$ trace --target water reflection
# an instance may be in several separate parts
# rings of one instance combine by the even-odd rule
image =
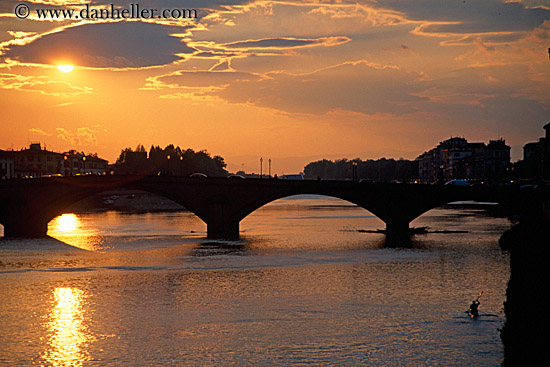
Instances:
[[[94,229],[84,227],[78,215],[71,213],[66,213],[55,218],[49,223],[48,230],[48,235],[75,247],[91,251],[97,251],[105,248],[105,240],[100,236],[98,236]]]
[[[49,339],[49,347],[43,358],[52,366],[82,366],[84,361],[88,360],[87,345],[91,340],[91,338],[84,323],[85,316],[83,306],[84,300],[86,295],[84,291],[74,288],[56,288],[54,291],[54,306],[50,313],[50,320],[46,326],[51,335]]]
[[[218,256],[223,255],[229,255],[244,256],[250,254],[250,249],[248,244],[241,242],[233,241],[223,242],[211,241],[201,243],[194,247],[191,253],[191,256],[198,257]]]

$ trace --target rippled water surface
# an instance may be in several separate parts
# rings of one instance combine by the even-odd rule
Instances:
[[[259,210],[241,222],[241,241],[225,242],[205,240],[206,227],[195,215],[185,212],[126,214],[111,212],[61,216],[50,222],[47,240],[0,240],[0,366],[38,365],[73,366],[138,365],[145,366],[352,365],[409,366],[429,365],[460,366],[498,366],[504,354],[498,330],[505,323],[502,309],[509,272],[509,256],[498,247],[498,238],[510,225],[506,219],[489,216],[482,207],[458,207],[434,209],[416,220],[413,225],[450,233],[430,233],[413,237],[410,247],[386,246],[383,234],[365,232],[385,225],[368,212],[343,201],[324,197],[304,196],[279,200]],[[482,290],[480,318],[472,321],[464,311]]]

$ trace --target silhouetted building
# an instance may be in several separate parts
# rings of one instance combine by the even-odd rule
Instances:
[[[15,170],[14,172],[15,164],[15,160],[14,155],[12,151],[8,151],[0,150],[0,179],[9,179],[15,177]]]
[[[82,154],[73,150],[65,153],[59,153],[43,149],[39,143],[31,143],[29,148],[10,152],[12,154],[14,161],[13,177],[25,178],[26,177],[41,177],[47,175],[62,175],[69,176],[79,174],[105,174],[108,168],[108,162],[96,156]]]
[[[468,143],[466,139],[458,137],[453,137],[440,143],[436,148],[424,153],[417,158],[419,166],[419,177],[421,181],[428,183],[439,181],[445,181],[453,179],[462,179],[488,181],[502,181],[506,178],[510,164],[510,147],[506,145],[504,139],[495,140],[491,140],[487,146],[485,143]]]
[[[538,142],[534,142],[524,145],[524,161],[521,167],[522,171],[522,176],[529,178],[541,178],[550,179],[550,123],[548,123],[542,127],[546,130],[545,137],[540,138]]]
[[[47,174],[57,174],[61,173],[61,165],[63,158],[62,154],[42,149],[40,143],[31,143],[28,149],[23,149],[19,151],[14,151],[15,161],[15,177],[40,177]]]
[[[62,154],[63,158],[61,173],[66,176],[71,176],[81,174],[95,174],[102,175],[107,173],[108,169],[108,161],[97,157],[98,156],[86,155],[73,150]]]

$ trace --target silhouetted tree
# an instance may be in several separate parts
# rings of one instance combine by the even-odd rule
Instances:
[[[138,145],[136,149],[126,148],[122,150],[115,164],[114,171],[118,174],[159,174],[164,175],[187,176],[193,173],[199,172],[214,177],[227,175],[226,164],[223,157],[217,155],[213,157],[205,150],[197,152],[191,149],[182,150],[179,146],[169,144],[164,149],[159,146],[152,145],[148,155],[143,145]]]
[[[350,160],[344,158],[333,161],[325,159],[307,164],[304,168],[304,174],[307,179],[314,179],[319,177],[323,179],[352,179],[353,175],[353,163],[357,164],[357,179],[371,180],[382,182],[388,182],[395,179],[403,181],[415,180],[418,176],[418,162],[401,159],[398,160],[382,158],[378,160],[369,160],[363,161],[357,158]]]

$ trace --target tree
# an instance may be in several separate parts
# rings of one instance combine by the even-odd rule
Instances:
[[[307,179],[314,179],[318,178],[327,179],[336,179],[341,180],[353,178],[353,165],[357,164],[357,179],[364,179],[382,182],[389,182],[396,179],[402,181],[409,181],[418,178],[418,162],[401,159],[397,161],[393,159],[382,158],[378,160],[369,160],[363,161],[358,158],[350,160],[343,158],[333,161],[324,159],[319,161],[308,163],[304,168],[304,174]]]
[[[183,150],[178,146],[169,143],[164,149],[159,146],[152,145],[148,155],[143,145],[138,145],[135,150],[128,148],[123,149],[115,164],[115,173],[120,174],[155,174],[181,176],[188,176],[193,173],[200,172],[212,177],[219,176],[225,177],[228,173],[225,169],[226,165],[224,158],[218,155],[213,157],[205,150],[196,152],[192,149]]]

